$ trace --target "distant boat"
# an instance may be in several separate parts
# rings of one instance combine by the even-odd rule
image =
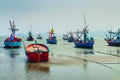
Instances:
[[[68,40],[68,32],[67,34],[63,34],[63,40]]]
[[[105,39],[109,46],[120,46],[120,30],[119,28],[117,32],[112,32],[112,30],[108,31],[109,35],[110,36],[105,35],[107,36]]]
[[[26,55],[28,59],[28,61],[33,62],[47,62],[49,59],[49,49],[46,45],[42,44],[40,44],[34,43],[36,44],[32,44],[28,45],[25,49],[26,51]]]
[[[68,38],[68,42],[73,42],[74,40],[73,32],[71,31],[70,30]]]
[[[34,39],[32,35],[32,32],[30,30],[28,33],[27,41],[33,41]]]
[[[52,44],[57,44],[56,36],[54,35],[55,33],[54,32],[54,28],[52,26],[52,28],[49,32],[49,36],[47,40],[46,38],[47,43]]]
[[[37,39],[42,39],[42,37],[40,33],[38,36],[37,34]]]
[[[87,29],[88,27],[88,25],[86,25],[86,20],[84,20],[85,22],[85,26],[82,31],[79,31],[77,28],[77,32],[75,34],[77,35],[77,39],[74,40],[75,47],[84,48],[93,48],[94,43],[94,39],[92,37],[89,39],[88,35],[87,35],[89,30]],[[83,40],[82,38],[83,35]],[[84,19],[85,19],[85,18],[84,17]]]
[[[13,20],[12,22],[10,21],[9,20],[10,26],[12,28],[9,28],[12,32],[11,36],[9,38],[5,39],[4,44],[5,44],[5,48],[17,48],[21,46],[22,39],[21,38],[17,38],[15,34],[15,32],[19,30],[20,29],[17,29],[15,24]]]

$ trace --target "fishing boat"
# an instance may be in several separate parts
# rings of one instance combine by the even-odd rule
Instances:
[[[107,34],[105,39],[109,46],[120,46],[120,30],[119,28],[117,32],[113,32],[112,30],[108,31],[109,35],[108,37]]]
[[[4,42],[5,48],[17,48],[21,46],[22,39],[17,37],[16,38],[15,32],[19,30],[20,29],[17,29],[15,24],[13,19],[13,21],[9,20],[11,21],[9,21],[10,25],[11,28],[9,28],[12,32],[9,38],[6,38]]]
[[[46,45],[42,44],[38,44],[37,43],[33,44],[28,44],[30,45],[26,46],[25,51],[26,49],[26,55],[28,59],[28,61],[33,62],[47,62],[49,59],[49,49]]]
[[[73,32],[71,30],[69,33],[68,42],[73,42],[74,40]]]
[[[49,32],[49,36],[47,40],[46,38],[47,43],[52,44],[57,44],[57,42],[56,37],[54,32],[54,28],[52,26],[52,28]]]
[[[68,32],[67,34],[63,34],[63,40],[68,40]]]
[[[32,32],[30,30],[28,33],[27,41],[33,41],[34,39],[32,36]]]
[[[79,31],[78,28],[76,33],[75,31],[75,33],[77,37],[74,41],[75,47],[84,48],[93,48],[94,42],[94,38],[90,37],[89,39],[88,35],[87,35],[89,30],[86,28],[88,28],[88,24],[87,26],[86,23],[85,16],[84,18],[85,26],[82,31]]]
[[[42,37],[40,33],[38,36],[37,34],[37,39],[42,39]]]

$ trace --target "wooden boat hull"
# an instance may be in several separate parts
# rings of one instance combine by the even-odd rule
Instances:
[[[120,46],[120,42],[117,42],[107,41],[108,45],[111,46]]]
[[[75,46],[75,47],[84,48],[93,48],[94,42],[86,42],[86,43],[74,42]]]
[[[42,39],[42,37],[37,37],[37,39]]]
[[[48,47],[43,44],[31,44],[27,46],[26,49],[26,53],[28,60],[28,61],[33,62],[47,62],[49,59],[49,51]],[[38,51],[38,49],[39,49],[39,50]]]
[[[63,40],[68,40],[68,37],[65,37],[64,35]]]
[[[63,40],[69,40],[67,38],[63,38]]]
[[[37,53],[35,52],[26,52],[27,57],[30,62],[47,62],[48,60],[48,52]]]
[[[27,38],[27,41],[34,41],[34,38]]]
[[[73,42],[74,40],[74,38],[68,38],[68,42]]]
[[[52,44],[57,44],[57,40],[55,39],[47,39],[47,41],[46,39],[47,43]]]
[[[21,42],[4,42],[5,46],[5,48],[19,48],[21,46]]]
[[[9,38],[7,38],[4,42],[5,48],[19,48],[21,45],[22,39],[20,38],[13,37],[15,38],[12,40]]]

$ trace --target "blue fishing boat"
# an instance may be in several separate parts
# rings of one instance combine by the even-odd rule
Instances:
[[[84,17],[85,25],[85,26],[82,31],[79,31],[78,28],[76,33],[75,31],[75,33],[77,37],[74,41],[75,47],[84,48],[93,48],[94,43],[94,39],[91,37],[92,38],[87,37],[89,36],[87,35],[89,30],[87,29],[88,27],[88,25],[86,25],[86,21]]]
[[[92,41],[82,43],[81,41],[74,41],[75,46],[81,48],[93,48],[93,46],[94,42]]]
[[[12,22],[10,21],[9,21],[11,28],[9,28],[12,32],[11,36],[9,38],[5,39],[4,44],[6,49],[7,48],[17,48],[21,46],[22,39],[21,38],[17,38],[15,34],[15,32],[19,30],[20,29],[15,28],[16,26],[13,20]]]
[[[71,30],[69,33],[68,42],[73,42],[74,40],[73,32]]]
[[[120,30],[119,28],[117,32],[112,32],[112,30],[108,31],[109,35],[108,37],[107,34],[105,39],[109,46],[120,46]]]
[[[55,33],[54,32],[54,28],[52,26],[52,28],[49,32],[49,36],[47,40],[46,38],[47,43],[52,44],[57,44],[56,36],[54,35]]]

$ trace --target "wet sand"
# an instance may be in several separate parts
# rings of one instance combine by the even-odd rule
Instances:
[[[120,58],[110,55],[99,53],[100,52],[111,54],[120,55],[120,47],[115,47],[107,46],[103,43],[105,43],[103,40],[99,41],[101,39],[97,40],[93,49],[88,49],[74,48],[74,44],[73,43],[69,43],[65,41],[59,40],[59,43],[56,45],[47,44],[50,50],[49,57],[49,61],[47,62],[35,62],[33,63],[27,62],[27,58],[24,52],[24,47],[18,48],[20,49],[14,49],[10,50],[8,49],[4,49],[2,46],[0,49],[1,53],[0,56],[0,64],[1,62],[0,71],[1,71],[0,76],[1,80],[43,80],[120,80],[120,63]],[[46,43],[45,40],[41,40],[38,42],[42,43]],[[25,41],[26,45],[32,43]],[[94,63],[94,62],[98,62],[99,63]]]
[[[57,54],[57,57],[52,57],[54,56],[50,57],[50,63],[53,64],[68,64],[70,65],[75,64],[73,65],[83,64],[87,62],[85,61],[90,61],[91,63],[91,61],[95,62],[106,63],[119,63],[120,57],[113,56],[109,55],[86,55],[74,56],[61,54]]]
[[[48,62],[44,62],[34,63],[28,63],[27,66],[28,68],[32,70],[32,69],[37,70],[42,70],[46,72],[47,71],[49,71],[49,67],[52,65],[69,65],[67,66],[72,65],[79,65],[86,64],[88,62],[93,62],[97,63],[95,62],[102,64],[119,64],[120,60],[119,62],[120,58],[118,57],[106,55],[98,55],[100,56],[96,55],[87,55],[83,56],[85,55],[77,56],[73,56],[61,54],[54,55],[56,54],[52,55],[54,54],[50,55],[49,60]],[[81,60],[82,59],[84,60]]]

